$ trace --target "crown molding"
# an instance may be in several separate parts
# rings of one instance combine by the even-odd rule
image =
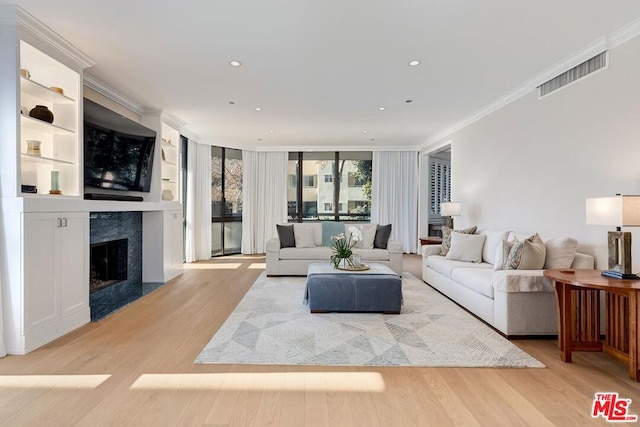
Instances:
[[[598,39],[534,76],[523,83],[517,88],[504,96],[490,103],[463,119],[435,134],[419,147],[421,153],[432,150],[443,139],[447,138],[451,135],[526,95],[545,82],[561,74],[604,51],[612,49],[640,35],[640,17],[626,25]]]
[[[45,44],[52,50],[58,52],[68,58],[82,68],[87,68],[95,65],[95,62],[88,56],[74,46],[53,30],[18,6],[14,5],[0,5],[0,23],[4,24],[16,22],[17,28],[39,40]]]
[[[108,86],[98,79],[84,72],[84,78],[83,82],[86,86],[117,103],[137,114],[142,115],[145,110],[141,105],[124,95],[120,92]]]
[[[181,130],[185,128],[186,122],[180,118],[172,112],[167,110],[162,110],[161,115],[161,120],[167,125],[176,129]]]

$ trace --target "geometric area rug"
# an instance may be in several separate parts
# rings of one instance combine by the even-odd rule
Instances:
[[[303,304],[306,277],[283,277],[267,278],[265,272],[260,276],[198,357],[194,363],[341,366],[382,366],[544,368],[543,364],[420,280],[405,271],[402,283],[404,304],[399,315],[370,313],[338,313],[310,314],[308,306]]]

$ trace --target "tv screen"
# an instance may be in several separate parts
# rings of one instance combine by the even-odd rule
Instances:
[[[85,164],[84,173],[86,186],[106,189],[132,191],[149,192],[153,165],[153,158],[156,136],[154,131],[143,126],[97,104],[85,99],[84,104],[84,141],[85,151],[84,156]]]

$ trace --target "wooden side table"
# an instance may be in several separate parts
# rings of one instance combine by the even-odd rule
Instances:
[[[421,237],[419,238],[421,246],[424,245],[438,245],[442,243],[442,239],[441,237],[433,236],[430,236],[426,237]]]
[[[640,381],[640,350],[638,339],[640,324],[640,280],[625,280],[603,277],[599,270],[545,270],[544,276],[553,281],[558,304],[558,343],[563,361],[571,363],[573,351],[603,351],[629,364],[630,379]],[[605,337],[604,344],[600,339],[600,291],[604,291],[606,300]]]

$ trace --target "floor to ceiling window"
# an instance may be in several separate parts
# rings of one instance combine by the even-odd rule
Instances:
[[[211,155],[212,169],[212,256],[235,254],[240,253],[242,238],[242,183],[243,167],[241,150],[218,147],[212,147]]]
[[[370,221],[371,193],[372,152],[290,152],[288,170],[288,217],[290,222],[315,221],[329,220],[334,221]]]

